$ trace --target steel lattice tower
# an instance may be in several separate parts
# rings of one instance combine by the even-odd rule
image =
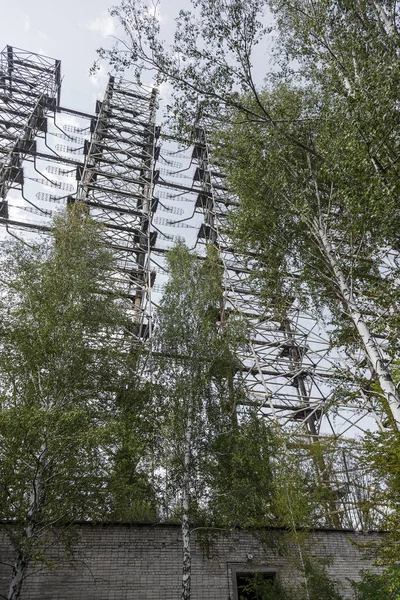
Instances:
[[[90,121],[91,138],[84,143],[84,164],[77,167],[78,190],[75,198],[87,205],[93,218],[106,226],[107,243],[114,251],[123,283],[123,292],[133,303],[133,333],[138,339],[148,337],[149,293],[154,276],[151,272],[150,254],[157,237],[150,229],[152,214],[157,206],[153,193],[156,176],[154,169],[157,138],[160,132],[155,123],[156,95],[154,91],[144,89],[124,81],[117,81],[111,76],[102,102],[96,102],[96,117]]]
[[[224,269],[224,305],[226,313],[236,311],[245,316],[250,325],[251,336],[240,352],[241,372],[248,388],[250,403],[258,407],[261,416],[281,428],[304,450],[306,458],[313,443],[322,439],[335,440],[335,453],[317,459],[313,467],[319,478],[332,488],[331,509],[347,518],[331,520],[334,525],[347,525],[355,516],[354,486],[350,485],[349,467],[337,462],[337,451],[351,453],[355,436],[369,429],[382,428],[380,416],[366,398],[342,405],[333,396],[339,379],[346,376],[340,351],[331,348],[328,334],[315,316],[306,314],[299,309],[294,298],[289,301],[286,317],[278,321],[263,309],[258,288],[252,276],[252,259],[236,252],[226,232],[227,215],[239,202],[228,190],[224,173],[213,158],[213,149],[207,133],[213,123],[195,128],[195,142],[186,145],[166,133],[162,134],[156,124],[157,93],[152,89],[110,76],[103,100],[97,102],[93,115],[60,105],[60,61],[8,47],[0,54],[0,222],[11,232],[47,232],[55,211],[75,201],[84,202],[93,218],[105,226],[105,241],[116,255],[121,293],[132,316],[132,335],[138,344],[151,338],[152,306],[156,305],[165,280],[165,252],[176,239],[182,238],[202,256],[207,243],[217,244]]]
[[[327,490],[327,510],[330,514],[329,523],[337,527],[364,524],[358,510],[359,492],[363,487],[362,468],[354,465],[357,459],[356,437],[368,430],[383,429],[382,415],[348,377],[346,361],[337,348],[332,348],[328,333],[316,315],[307,314],[299,308],[295,298],[289,298],[285,317],[277,320],[273,313],[264,311],[260,299],[260,289],[253,277],[252,266],[255,262],[251,256],[240,255],[234,248],[228,234],[227,219],[229,213],[239,200],[229,192],[223,171],[213,159],[213,148],[208,136],[213,122],[207,121],[207,127],[198,127],[192,156],[197,165],[194,178],[200,185],[201,190],[196,200],[196,209],[204,218],[199,230],[199,240],[217,244],[224,269],[224,287],[225,309],[239,312],[246,317],[250,327],[250,338],[240,354],[243,374],[252,404],[258,406],[261,415],[280,427],[286,434],[290,444],[309,462],[314,473]],[[352,385],[359,398],[350,403],[341,404],[335,396],[335,391],[342,384]],[[326,442],[324,455],[313,452],[313,444]],[[334,441],[329,450],[329,439]]]
[[[60,103],[60,61],[8,47],[1,53],[0,74],[1,95],[0,100],[0,146],[1,166],[0,177],[2,196],[0,220],[9,230],[47,231],[56,209],[74,201],[84,201],[95,220],[105,225],[105,241],[115,252],[122,295],[127,299],[132,315],[132,335],[138,340],[148,337],[150,324],[150,289],[155,275],[150,266],[150,252],[158,236],[150,227],[153,212],[158,206],[153,194],[156,175],[154,170],[156,143],[159,131],[155,124],[156,94],[154,90],[110,77],[103,101],[98,101],[93,115],[62,107]],[[60,127],[58,122],[64,116],[72,117],[76,125],[65,124]],[[38,184],[41,188],[35,193],[32,188]],[[44,187],[53,188],[51,193],[43,191]],[[67,145],[57,143],[60,139],[68,141]]]
[[[60,61],[7,46],[0,55],[0,193],[3,203],[1,207],[1,216],[7,217],[7,206],[5,202],[8,191],[14,184],[23,185],[22,162],[25,156],[35,151],[35,138],[38,132],[45,132],[47,124],[46,117],[50,111],[54,111],[59,102],[61,81],[60,74]]]

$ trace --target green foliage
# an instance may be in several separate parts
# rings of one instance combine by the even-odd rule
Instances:
[[[58,527],[58,540],[68,542],[68,533],[63,524],[78,519],[98,519],[110,514],[108,480],[116,461],[113,455],[118,446],[118,420],[121,414],[116,404],[116,391],[124,386],[127,370],[124,360],[124,339],[122,333],[127,324],[127,319],[118,299],[118,290],[113,282],[114,262],[110,253],[103,245],[100,228],[88,217],[83,207],[76,205],[56,219],[51,240],[34,247],[12,242],[4,246],[1,259],[0,336],[0,504],[1,518],[8,520],[7,530],[17,553],[27,562],[31,559],[42,560],[54,528]]]
[[[351,122],[344,127],[337,128],[338,119],[346,118],[346,108],[338,104],[336,97],[310,86],[278,82],[259,94],[259,98],[271,107],[278,120],[286,123],[292,137],[304,145],[312,140],[313,153],[306,151],[269,127],[261,127],[259,123],[243,120],[239,111],[232,113],[232,124],[216,137],[217,157],[224,165],[232,191],[239,197],[240,205],[231,216],[230,232],[238,251],[250,256],[254,275],[262,289],[262,300],[274,320],[283,322],[294,299],[301,308],[325,321],[333,345],[341,348],[350,365],[360,352],[369,352],[368,339],[375,335],[385,339],[387,352],[394,359],[398,352],[398,317],[400,304],[399,270],[396,262],[387,260],[387,249],[396,246],[399,226],[399,214],[396,208],[400,180],[396,177],[389,193],[385,182],[373,166],[356,124]],[[358,386],[363,386],[379,412],[389,412],[382,389],[375,392],[376,368],[372,360],[363,366],[370,366],[370,373],[336,388],[343,398]],[[355,307],[368,326],[369,336],[361,335]],[[246,100],[253,107],[257,101],[249,95]],[[388,366],[387,381],[391,370]]]
[[[156,494],[157,483],[154,473],[154,466],[152,459],[157,442],[156,429],[156,421],[151,410],[151,384],[142,381],[137,375],[134,364],[129,372],[129,388],[118,394],[116,400],[117,418],[114,425],[115,445],[113,449],[113,457],[112,466],[107,487],[110,519],[120,521],[154,521],[158,519],[158,500]]]
[[[374,476],[382,482],[380,486],[376,486],[372,495],[371,500],[380,510],[382,514],[382,529],[387,531],[382,538],[380,545],[374,550],[379,564],[392,567],[398,563],[400,557],[399,552],[400,528],[400,463],[399,434],[395,432],[368,434],[366,441],[366,468],[370,470]]]
[[[280,456],[284,464],[277,465],[274,471],[274,488],[273,513],[276,517],[279,525],[289,527],[294,533],[296,538],[302,534],[296,531],[296,527],[307,527],[311,525],[312,508],[312,487],[308,484],[306,471],[302,467],[296,456],[292,456],[282,453],[278,454],[278,461]]]
[[[398,328],[399,274],[398,267],[385,259],[387,248],[397,248],[399,179],[397,163],[393,159],[399,152],[398,125],[399,39],[395,5],[391,2],[354,3],[346,0],[338,4],[329,0],[319,0],[306,10],[301,2],[289,3],[273,0],[270,5],[277,19],[279,57],[285,66],[281,73],[282,79],[298,81],[299,70],[302,78],[318,97],[316,113],[308,124],[315,148],[321,156],[340,204],[334,219],[345,219],[347,240],[341,235],[341,244],[347,245],[351,258],[351,276],[365,310],[379,317],[375,331],[386,338],[392,356],[398,353]],[[341,314],[335,320],[340,340],[351,341],[351,331],[343,326],[347,316]],[[297,67],[295,76],[288,62],[295,60]],[[358,246],[361,235],[367,239]]]
[[[228,429],[216,435],[208,453],[209,460],[207,464],[209,488],[206,521],[222,527],[228,527],[237,525],[246,526],[257,526],[269,524],[274,520],[272,508],[274,481],[271,459],[275,452],[274,440],[270,427],[257,415],[251,412],[242,416],[234,430]]]
[[[248,583],[244,586],[243,590],[246,594],[243,598],[252,598],[259,600],[292,600],[294,597],[297,600],[343,600],[343,596],[339,592],[337,582],[333,580],[328,576],[324,564],[315,559],[307,558],[304,567],[299,569],[299,573],[305,580],[297,586],[291,585],[280,579],[264,579],[261,573],[257,573],[249,579]]]
[[[170,48],[163,42],[157,13],[146,0],[124,0],[110,11],[128,35],[124,47],[117,45],[110,51],[101,50],[100,55],[121,71],[134,63],[138,74],[144,69],[155,69],[160,79],[171,83],[175,94],[174,108],[169,110],[173,123],[191,128],[204,104],[208,115],[228,124],[220,159],[226,164],[233,191],[239,195],[242,205],[231,229],[241,249],[256,252],[264,286],[264,300],[276,315],[284,314],[293,297],[322,311],[328,306],[332,316],[332,342],[342,344],[350,353],[361,345],[346,307],[342,305],[337,283],[321,252],[321,246],[315,234],[315,224],[321,223],[330,235],[345,276],[357,293],[364,311],[377,316],[373,333],[384,334],[392,351],[396,349],[399,311],[398,267],[393,265],[383,273],[387,248],[396,246],[399,227],[397,204],[399,185],[397,158],[399,154],[398,125],[399,38],[393,2],[355,4],[347,0],[339,5],[331,0],[319,0],[306,8],[301,2],[199,0],[193,2],[193,9],[179,12],[173,43]],[[252,67],[257,44],[265,43],[272,28],[277,32],[275,67],[270,74],[264,73],[264,91],[257,84]],[[271,28],[264,26],[269,8],[277,19]]]
[[[358,139],[369,153],[369,160],[373,162],[384,180],[388,183],[397,170],[390,156],[398,144],[398,139],[395,132],[399,122],[397,107],[399,71],[398,59],[399,39],[395,5],[392,1],[356,4],[346,0],[339,5],[331,0],[318,0],[313,6],[313,10],[305,10],[301,2],[286,3],[279,0],[272,0],[271,5],[277,18],[282,61],[295,59],[302,75],[323,93],[329,91],[336,100],[336,109],[346,124],[358,126]],[[353,137],[350,129],[348,140]]]
[[[381,575],[373,574],[368,571],[361,571],[362,576],[361,581],[352,583],[356,600],[397,600],[400,596],[400,580],[399,567],[397,566],[387,569]]]
[[[162,440],[157,446],[155,460],[164,472],[164,505],[162,516],[169,519],[182,515],[181,492],[187,467],[184,459],[187,448],[188,418],[190,422],[190,515],[198,527],[256,526],[274,524],[290,528],[295,536],[297,526],[309,527],[320,515],[322,489],[316,483],[307,452],[288,451],[283,438],[261,416],[258,407],[247,399],[236,354],[247,335],[246,324],[233,313],[225,315],[221,292],[222,270],[215,247],[209,246],[205,260],[198,260],[181,244],[169,253],[170,278],[157,317],[154,334],[153,375],[158,384],[152,386],[153,406]]]
[[[237,121],[219,139],[220,154],[230,181],[232,191],[238,195],[241,204],[232,221],[232,233],[241,250],[256,252],[264,289],[264,300],[276,315],[284,313],[294,296],[304,305],[329,306],[338,327],[349,324],[338,304],[337,284],[321,248],[315,226],[319,220],[326,229],[326,233],[341,243],[336,246],[343,271],[365,295],[372,285],[374,291],[387,289],[384,278],[380,277],[377,269],[381,246],[393,244],[396,239],[398,224],[394,208],[395,196],[389,199],[380,179],[369,162],[353,127],[347,126],[345,135],[336,125],[338,116],[333,101],[326,97],[321,105],[320,92],[312,89],[279,83],[260,94],[261,99],[273,109],[277,119],[287,122],[292,136],[305,144],[311,137],[316,156],[311,155],[267,127],[241,120],[238,112],[233,118]],[[351,154],[345,154],[343,136],[353,135]],[[255,100],[249,97],[247,101],[252,107]],[[373,302],[369,294],[365,301]],[[373,255],[374,261],[365,260]]]
[[[167,81],[171,84],[173,101],[166,111],[170,117],[170,125],[175,129],[189,133],[198,115],[199,105],[206,104],[207,109],[220,114],[221,103],[231,106],[241,105],[238,91],[246,91],[254,87],[250,69],[254,49],[268,30],[263,23],[266,7],[264,0],[254,0],[250,2],[214,0],[196,0],[192,2],[193,10],[180,10],[173,40],[169,46],[163,38],[157,8],[148,0],[121,0],[118,6],[110,8],[110,15],[117,21],[126,37],[126,47],[116,42],[111,50],[102,48],[98,50],[100,60],[107,59],[114,69],[122,71],[133,66],[138,81],[145,70],[155,71],[158,82]],[[262,106],[255,114],[249,111],[250,116],[257,116],[261,121],[270,122],[270,117]],[[95,63],[93,72],[99,67]]]
[[[342,596],[339,591],[337,582],[328,576],[325,566],[329,561],[319,561],[315,559],[306,558],[304,566],[303,572],[306,583],[302,583],[300,587],[302,591],[301,590],[299,597],[303,594],[305,600],[309,596],[310,600],[342,600]]]
[[[397,364],[399,356],[400,280],[399,263],[387,257],[389,248],[398,250],[400,177],[398,158],[400,154],[398,95],[400,75],[397,3],[318,0],[313,3],[251,0],[194,0],[193,9],[179,12],[174,39],[170,49],[162,40],[160,21],[146,0],[124,0],[110,11],[126,32],[126,46],[99,52],[119,70],[136,63],[138,76],[143,69],[156,69],[158,80],[170,82],[176,95],[170,113],[176,127],[187,131],[203,111],[223,124],[214,141],[220,147],[215,156],[226,170],[232,191],[240,197],[241,205],[229,225],[237,250],[252,253],[252,265],[262,286],[262,300],[272,319],[282,323],[295,299],[300,306],[326,321],[333,346],[339,346],[347,361],[347,367],[334,382],[333,404],[360,401],[360,387],[369,406],[379,414],[389,412],[381,385],[377,383],[376,368],[362,358],[367,346],[360,336],[347,300],[321,241],[321,230],[326,234],[344,279],[368,327],[368,344],[379,338],[386,354],[384,379],[398,381]],[[195,369],[194,385],[207,400],[199,413],[219,422],[215,390],[221,390],[221,406],[236,406],[239,391],[236,380],[233,353],[216,350],[217,359],[207,363],[210,370]],[[383,435],[376,439],[382,455],[391,457],[387,465],[371,452],[370,459],[392,491],[385,491],[377,479],[365,483],[360,501],[366,524],[390,495],[390,507],[397,511],[398,461],[395,438]],[[211,468],[221,462],[229,473],[241,470],[236,456],[245,437],[245,428],[237,440],[228,443],[226,456],[218,448],[218,435],[206,440],[199,429],[197,458],[206,453],[199,449],[215,447]],[[258,85],[252,68],[256,45],[266,47],[267,37],[273,27],[277,35],[273,73],[262,73],[264,87]],[[332,506],[332,492],[323,480],[308,497]],[[199,327],[206,342],[199,350],[199,356],[215,343],[211,321]],[[277,475],[274,512],[284,512],[286,492]],[[291,469],[289,480],[305,491],[306,470]],[[176,322],[169,338],[188,351],[178,336],[188,337]],[[277,19],[271,29],[264,25],[268,7]],[[225,519],[228,509],[220,498],[216,505],[216,513]],[[302,508],[296,508],[297,497],[294,493],[291,511],[301,523]],[[375,482],[381,489],[377,500],[368,496]],[[396,511],[389,522],[394,533],[398,530]],[[316,471],[327,472],[315,456]],[[181,382],[182,393],[189,390],[186,379]],[[234,393],[225,393],[231,384],[236,385]],[[210,313],[218,310],[216,297]],[[395,542],[390,549],[395,560]],[[265,503],[267,515],[271,496]],[[213,371],[227,374],[214,377]]]
[[[184,461],[188,422],[190,418],[190,467],[191,515],[210,524],[255,523],[266,518],[268,511],[269,438],[267,428],[248,411],[239,420],[237,411],[239,403],[245,400],[236,351],[243,342],[247,333],[245,323],[234,314],[225,315],[222,297],[222,268],[215,248],[209,245],[207,257],[201,261],[189,253],[185,247],[179,245],[168,254],[170,277],[157,316],[154,334],[154,341],[157,354],[153,370],[159,384],[153,388],[154,401],[165,441],[160,446],[160,455],[157,459],[166,471],[166,509],[168,513],[182,510],[178,499],[184,476]]]

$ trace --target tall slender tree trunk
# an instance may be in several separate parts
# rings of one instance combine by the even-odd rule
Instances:
[[[377,15],[384,27],[386,34],[390,37],[398,38],[399,34],[396,28],[394,19],[390,17],[381,3],[375,0],[373,2],[373,4]]]
[[[190,402],[187,415],[185,436],[184,459],[184,468],[182,490],[182,506],[183,510],[182,523],[183,562],[182,577],[182,587],[181,600],[190,600],[191,576],[191,563],[190,530],[189,518],[190,496],[190,478],[191,456],[193,416],[193,410],[192,403]]]
[[[360,337],[371,366],[376,373],[383,393],[387,401],[397,429],[400,430],[400,399],[396,387],[386,366],[380,349],[373,335],[363,317],[357,302],[342,270],[331,242],[324,227],[318,221],[315,225],[318,233],[319,243],[333,272],[342,299],[346,310],[350,316]]]
[[[43,474],[43,470],[46,466],[48,450],[46,445],[42,445],[40,453],[36,473],[33,480],[30,495],[29,509],[27,515],[27,522],[23,532],[25,542],[28,547],[34,537],[38,518],[42,509],[44,493]],[[17,557],[14,563],[7,599],[8,600],[19,600],[21,597],[22,585],[27,572],[30,560],[29,552],[19,549],[17,551]]]
[[[21,596],[23,582],[26,576],[30,561],[29,551],[25,551],[22,549],[18,549],[12,572],[11,580],[8,593],[7,600],[19,600]],[[29,511],[30,515],[28,518],[29,521],[24,530],[24,540],[28,546],[34,534],[35,527],[31,516],[34,515],[35,504],[35,498],[33,490],[31,496],[31,506]]]
[[[19,600],[21,597],[22,586],[24,578],[25,578],[29,563],[27,556],[23,552],[19,552],[13,566],[12,576],[7,597],[7,600]]]

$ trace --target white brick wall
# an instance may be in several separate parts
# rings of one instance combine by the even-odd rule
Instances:
[[[179,525],[84,524],[79,526],[80,539],[75,548],[73,561],[54,550],[52,555],[60,564],[56,570],[35,572],[35,567],[25,583],[22,596],[25,600],[178,600],[180,596],[181,556],[181,538]],[[298,575],[294,565],[296,560],[295,546],[291,546],[291,550],[288,555],[279,551],[286,534],[278,529],[252,531],[238,529],[219,536],[211,546],[208,558],[204,556],[204,543],[193,541],[192,600],[226,600],[233,599],[232,568],[247,566],[256,570],[257,566],[277,568],[282,578],[294,583]],[[357,549],[351,540],[365,543],[379,540],[380,534],[376,533],[357,534],[353,532],[317,530],[310,533],[307,543],[310,553],[319,557],[333,556],[333,563],[328,569],[331,576],[341,581],[343,592],[351,598],[351,588],[347,578],[357,579],[360,569],[371,568],[372,559],[362,560],[363,552]],[[5,537],[0,539],[0,595],[6,593],[11,569],[12,553]],[[250,563],[247,558],[248,553],[254,556]]]

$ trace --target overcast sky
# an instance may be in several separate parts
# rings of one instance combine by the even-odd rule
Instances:
[[[100,73],[89,78],[89,70],[96,58],[96,49],[101,46],[109,47],[112,43],[112,36],[120,33],[115,29],[116,23],[108,14],[108,9],[114,4],[119,4],[118,0],[0,0],[0,49],[4,48],[7,44],[27,50],[47,55],[61,60],[63,80],[62,89],[62,105],[89,112],[93,112],[95,99],[103,96],[108,76],[108,65],[103,63]],[[180,8],[191,8],[190,0],[162,0],[161,13],[164,36],[174,29],[173,20]],[[255,61],[256,79],[260,82],[269,69],[268,58],[269,51],[267,42],[265,47],[258,47]]]

